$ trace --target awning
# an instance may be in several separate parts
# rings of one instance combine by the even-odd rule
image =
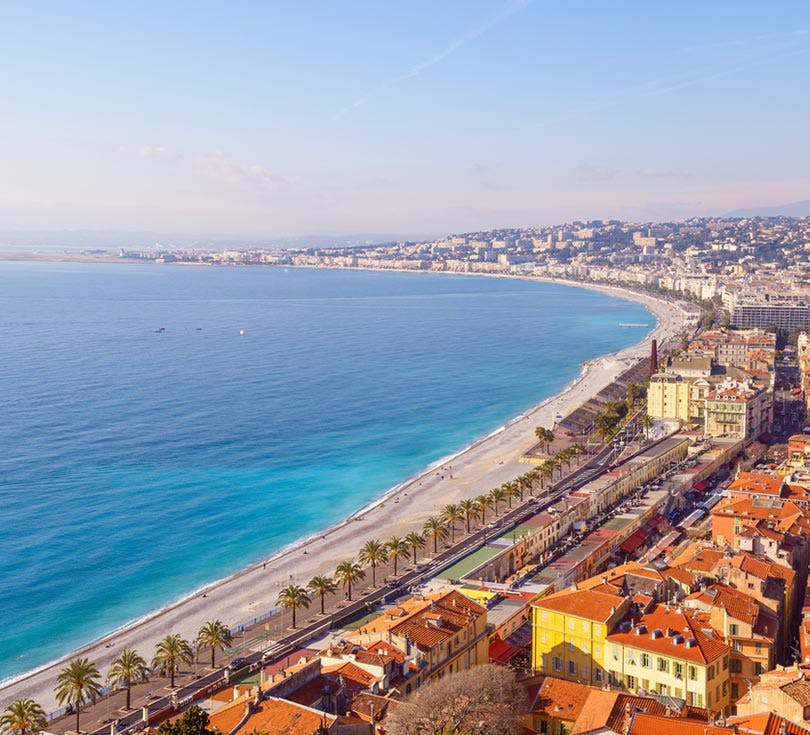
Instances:
[[[643,545],[648,535],[643,530],[637,530],[621,544],[619,548],[622,552],[627,554],[631,553]]]
[[[662,515],[656,514],[645,524],[651,528],[656,528],[665,520]]]
[[[502,639],[494,639],[489,646],[489,662],[495,664],[505,665],[521,652],[521,649],[514,646]]]
[[[701,480],[693,485],[693,489],[700,492],[704,492],[708,488],[708,484],[705,480]]]

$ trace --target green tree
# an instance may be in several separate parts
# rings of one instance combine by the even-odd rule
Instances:
[[[376,568],[378,564],[382,564],[386,562],[388,558],[387,550],[385,544],[379,540],[375,539],[371,539],[364,544],[360,551],[358,556],[360,563],[372,567],[372,587],[376,587]]]
[[[192,663],[194,656],[190,643],[178,634],[168,635],[157,644],[152,663],[152,667],[158,671],[162,676],[169,675],[170,679],[170,687],[174,689],[175,674],[181,663]]]
[[[417,553],[419,549],[424,548],[426,541],[424,534],[417,531],[415,531],[408,534],[404,539],[412,549],[414,565],[417,563]]]
[[[456,522],[463,517],[463,512],[457,504],[447,504],[442,510],[441,516],[446,520],[449,525],[451,537],[451,543],[454,543],[455,529]]]
[[[196,705],[192,705],[182,716],[172,722],[168,721],[161,724],[158,729],[158,735],[218,735],[218,731],[214,730],[209,727],[209,714]]]
[[[497,487],[490,490],[488,496],[491,502],[496,518],[498,514],[499,504],[505,499],[505,492],[501,487]]]
[[[352,601],[352,586],[366,577],[365,573],[360,565],[352,561],[345,561],[340,563],[336,569],[335,577],[337,582],[341,584],[344,588],[348,588],[348,600]]]
[[[47,720],[45,712],[39,704],[31,699],[24,698],[13,701],[5,709],[0,718],[0,731],[8,735],[26,735],[44,729],[47,725]]]
[[[467,498],[462,500],[458,503],[458,507],[463,514],[465,519],[467,535],[470,533],[470,518],[477,512],[475,502],[473,499]]]
[[[553,476],[554,472],[553,464],[549,458],[539,469],[540,478],[541,484],[541,491],[545,489],[545,485],[546,481],[550,481]]]
[[[438,542],[446,539],[448,535],[448,530],[446,521],[440,517],[430,517],[425,523],[423,529],[425,533],[428,537],[432,538],[434,555],[438,553]]]
[[[57,676],[57,684],[55,692],[57,701],[60,705],[69,705],[75,707],[76,717],[76,731],[80,733],[79,718],[81,706],[88,701],[94,703],[101,695],[101,687],[100,674],[95,665],[86,658],[79,658],[70,662],[67,667],[63,668]]]
[[[641,427],[644,431],[645,439],[649,440],[649,431],[652,427],[654,422],[652,418],[649,414],[645,414],[641,416],[639,422]]]
[[[386,547],[389,558],[393,561],[394,568],[393,571],[393,576],[397,577],[398,563],[399,558],[404,559],[409,558],[409,543],[407,539],[402,539],[398,537],[394,536],[386,542]]]
[[[212,620],[204,623],[199,629],[196,641],[197,648],[204,647],[210,647],[211,651],[211,667],[215,668],[215,654],[217,649],[223,651],[232,644],[233,638],[229,629],[221,620]]]
[[[479,516],[482,525],[486,525],[486,510],[492,507],[493,503],[492,499],[487,495],[479,495],[475,500],[475,505],[476,511]]]
[[[107,675],[108,681],[116,687],[123,685],[126,689],[126,711],[131,708],[131,689],[133,682],[147,682],[149,671],[145,659],[133,649],[125,649],[112,660],[110,669]]]
[[[323,575],[317,575],[310,580],[307,584],[307,589],[312,593],[316,595],[320,598],[320,606],[322,616],[325,612],[325,595],[337,592],[337,585],[333,578]]]
[[[292,628],[296,629],[296,612],[298,608],[307,609],[312,601],[304,588],[295,584],[291,584],[279,591],[279,593],[276,604],[284,608],[292,610]]]

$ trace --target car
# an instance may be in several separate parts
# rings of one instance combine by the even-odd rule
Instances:
[[[238,657],[233,659],[228,666],[228,670],[232,672],[236,671],[246,666],[248,661],[243,657]]]

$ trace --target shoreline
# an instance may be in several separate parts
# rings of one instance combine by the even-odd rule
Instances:
[[[435,461],[422,470],[374,498],[351,515],[322,530],[288,544],[265,559],[209,583],[102,636],[69,653],[0,682],[0,696],[4,700],[24,696],[36,699],[48,712],[56,708],[52,692],[57,667],[78,655],[89,655],[102,671],[122,647],[136,647],[143,653],[168,632],[176,632],[193,639],[201,622],[217,617],[233,628],[272,609],[278,590],[292,580],[301,585],[317,573],[330,573],[340,560],[355,556],[363,538],[401,536],[419,526],[441,506],[485,491],[525,471],[525,465],[519,465],[517,459],[533,442],[533,429],[537,424],[550,425],[556,413],[567,414],[609,383],[632,362],[643,356],[653,336],[661,340],[683,328],[687,315],[681,308],[663,299],[622,288],[554,279],[494,274],[443,273],[447,275],[479,275],[540,281],[594,290],[645,305],[657,322],[637,344],[598,357],[583,365],[580,373],[557,393],[546,398],[465,447]],[[451,462],[463,463],[446,482],[437,470]],[[400,504],[396,513],[389,513],[386,504]]]

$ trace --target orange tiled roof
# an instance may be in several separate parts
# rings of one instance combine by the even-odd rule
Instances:
[[[649,714],[638,712],[633,717],[626,735],[734,735],[735,731],[733,728],[715,725],[710,725],[705,721],[697,719],[668,717],[654,714]]]
[[[589,695],[595,688],[579,683],[551,677],[546,677],[538,691],[534,706],[533,713],[537,715],[545,715],[552,718],[574,721],[578,719]]]
[[[650,612],[625,620],[633,620],[636,626],[645,625],[646,633],[639,634],[634,630],[625,633],[616,629],[608,636],[608,640],[642,650],[704,664],[709,663],[726,654],[730,649],[719,637],[706,634],[688,614],[675,608],[666,609],[665,605],[658,604]],[[667,636],[667,630],[683,636],[683,642],[676,642],[675,635]],[[690,648],[685,645],[687,639],[694,639],[696,644]],[[653,638],[651,634],[656,630],[660,630],[663,635]]]
[[[535,602],[532,606],[551,611],[572,615],[599,622],[607,622],[616,612],[625,600],[617,594],[585,589],[586,590],[567,590],[550,595]]]
[[[486,615],[487,610],[456,590],[430,597],[429,605],[391,627],[391,632],[408,640],[422,650],[433,648],[456,635],[458,631],[469,625],[476,619]]]
[[[768,495],[779,498],[784,478],[765,474],[753,472],[740,472],[735,480],[729,485],[728,490],[731,497],[735,497],[735,493]]]
[[[314,732],[325,722],[327,726],[333,725],[337,720],[336,716],[282,699],[270,698],[259,703],[257,710],[249,719],[245,725],[238,730],[238,735],[256,732],[262,732],[268,735],[297,735]]]
[[[809,730],[771,712],[768,712],[745,716],[728,717],[727,724],[734,727],[741,733],[757,733],[757,735],[780,735],[783,726],[787,735],[810,735]]]

